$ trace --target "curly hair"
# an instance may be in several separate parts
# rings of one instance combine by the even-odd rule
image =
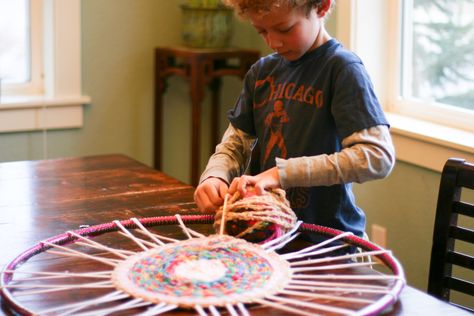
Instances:
[[[286,6],[290,8],[297,8],[302,9],[305,14],[309,14],[312,9],[318,9],[325,4],[326,0],[222,0],[224,4],[234,9],[239,16],[245,17],[249,11],[262,12],[269,12],[273,7]],[[332,0],[330,11],[331,10],[336,0]]]

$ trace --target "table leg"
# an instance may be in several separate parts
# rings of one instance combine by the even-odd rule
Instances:
[[[154,104],[154,141],[154,168],[160,170],[162,169],[162,138],[163,128],[162,111],[163,95],[165,91],[165,79],[162,75],[161,71],[164,67],[162,59],[167,57],[162,56],[159,51],[155,51],[155,74],[154,83],[155,87]]]
[[[220,104],[219,100],[220,96],[220,90],[222,82],[220,78],[216,78],[211,81],[210,86],[211,91],[212,95],[211,106],[211,124],[210,147],[210,154],[214,153],[215,147],[219,141],[219,130]]]
[[[191,185],[197,186],[199,179],[200,146],[200,129],[201,109],[201,105],[204,95],[204,82],[203,78],[204,74],[204,68],[199,58],[193,58],[191,61],[191,92],[190,90],[192,107],[191,124]]]

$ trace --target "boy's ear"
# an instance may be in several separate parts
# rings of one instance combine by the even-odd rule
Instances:
[[[331,4],[332,0],[322,0],[319,6],[318,7],[318,16],[320,17],[324,17],[328,12],[331,6]]]

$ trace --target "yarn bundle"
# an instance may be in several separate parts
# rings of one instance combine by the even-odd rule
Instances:
[[[254,188],[248,188],[246,195],[242,197],[238,191],[232,196],[217,210],[214,225],[216,231],[221,225],[222,218],[224,217],[224,233],[235,237],[244,239],[250,242],[262,244],[279,237],[291,230],[294,226],[297,220],[296,215],[290,207],[290,203],[286,198],[286,194],[284,190],[280,189],[273,189],[266,191],[261,195],[257,195]]]

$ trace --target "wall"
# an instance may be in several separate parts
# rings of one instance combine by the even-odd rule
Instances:
[[[358,204],[367,214],[367,231],[370,235],[372,224],[377,224],[387,228],[387,241],[386,248],[391,249],[396,257],[400,260],[405,269],[407,279],[410,284],[422,289],[426,289],[433,225],[440,174],[401,162],[397,162],[396,167],[388,178],[363,184],[356,185],[354,190],[357,197]]]
[[[92,98],[91,104],[85,107],[85,126],[80,129],[47,132],[47,150],[49,158],[116,153],[124,153],[150,166],[152,160],[153,66],[153,47],[180,44],[180,21],[179,0],[82,0],[82,51],[83,87],[84,93]],[[356,195],[360,206],[366,211],[369,225],[376,223],[387,228],[388,236],[388,245],[403,264],[410,284],[424,290],[426,286],[435,205],[439,180],[439,174],[404,163],[398,162],[391,176],[386,179],[355,186]],[[188,181],[189,167],[189,109],[188,88],[181,78],[172,78],[164,100],[165,130],[164,148],[166,152],[163,171],[184,181]],[[43,132],[0,134],[0,161],[43,159]],[[248,24],[236,21],[234,43],[242,47],[257,48],[267,52],[262,41]],[[240,89],[240,81],[235,78],[227,78],[223,86],[221,116],[221,132],[226,127],[225,112],[232,107]],[[208,157],[208,136],[204,127],[202,157],[203,165]],[[204,105],[203,126],[209,126],[208,114]],[[332,21],[329,28],[335,28]]]

